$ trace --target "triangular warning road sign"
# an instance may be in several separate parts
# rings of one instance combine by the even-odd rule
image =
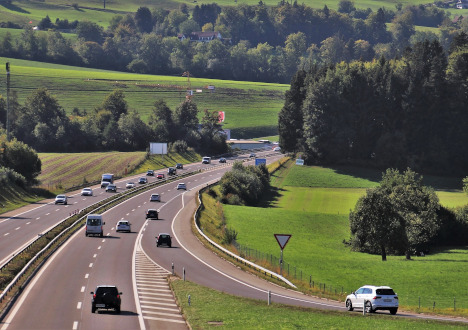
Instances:
[[[290,234],[274,234],[275,237],[277,241],[280,246],[281,250],[282,248],[283,250],[289,240],[291,236]]]

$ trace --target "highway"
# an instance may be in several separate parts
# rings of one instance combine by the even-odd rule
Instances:
[[[85,237],[84,228],[80,230],[50,258],[33,280],[25,289],[14,306],[0,324],[1,329],[187,329],[186,325],[178,310],[165,278],[172,270],[172,264],[176,274],[182,277],[184,268],[186,279],[222,291],[241,296],[266,300],[270,290],[273,302],[325,309],[345,310],[344,304],[336,302],[317,299],[276,285],[245,272],[206,249],[191,232],[191,223],[196,205],[195,197],[198,189],[219,179],[231,166],[215,167],[193,163],[186,170],[196,169],[202,166],[210,169],[186,178],[162,185],[134,197],[104,213],[104,237]],[[122,293],[121,315],[105,311],[91,313],[91,291],[101,284],[116,285]],[[52,219],[38,230],[43,230],[65,215],[63,206],[45,205],[30,211],[36,214],[48,212]],[[155,236],[159,233],[168,233],[173,237],[172,248],[156,247]],[[120,219],[128,219],[132,225],[132,233],[117,233],[114,228]],[[2,229],[9,221],[21,223],[33,234],[26,222],[32,221],[28,212],[18,218],[0,223]],[[157,208],[160,212],[160,220],[146,220],[145,215],[147,208]],[[88,199],[73,195],[71,199],[75,202],[70,209],[90,203]],[[160,193],[162,202],[149,202],[150,193]],[[174,189],[179,181],[186,183],[188,191]],[[280,154],[269,156],[268,161],[279,159]],[[118,183],[118,188],[131,179],[127,178]],[[13,236],[17,227],[8,225]],[[33,215],[40,218],[44,220],[44,215]],[[103,198],[103,193],[93,198]]]

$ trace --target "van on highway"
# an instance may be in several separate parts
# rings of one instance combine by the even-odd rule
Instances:
[[[103,238],[103,225],[105,225],[105,222],[103,222],[102,215],[98,214],[89,214],[87,217],[86,221],[85,236],[92,235],[98,235]]]
[[[211,162],[211,157],[203,157],[202,160],[202,164],[210,164]]]

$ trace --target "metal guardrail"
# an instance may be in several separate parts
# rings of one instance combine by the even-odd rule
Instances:
[[[255,269],[267,275],[268,273],[272,277],[274,277],[279,280],[285,283],[294,288],[297,287],[288,280],[279,274],[267,269],[260,266],[250,261],[245,259],[226,249],[218,244],[212,240],[203,232],[198,224],[199,223],[198,219],[200,211],[203,206],[203,203],[200,196],[200,193],[217,183],[212,184],[208,185],[200,190],[197,195],[199,203],[196,211],[194,215],[194,222],[197,229],[200,235],[204,237],[211,245],[225,253],[229,255],[238,261]]]

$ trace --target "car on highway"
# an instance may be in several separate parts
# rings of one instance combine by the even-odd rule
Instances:
[[[116,229],[117,232],[122,231],[131,232],[131,223],[127,220],[119,220],[117,224]]]
[[[146,219],[158,219],[158,211],[154,209],[148,209],[146,213]]]
[[[156,239],[156,246],[158,247],[162,245],[166,245],[170,248],[172,244],[171,237],[169,234],[165,233],[159,233],[157,237],[155,237]]]
[[[256,156],[256,154],[254,153],[250,153],[249,158],[255,158]]]
[[[223,157],[219,159],[219,163],[226,163],[226,158]]]
[[[152,170],[148,170],[146,174],[148,176],[154,176],[154,171]]]
[[[81,196],[93,196],[93,190],[90,188],[83,188],[81,192]]]
[[[156,194],[151,194],[150,198],[150,202],[159,202],[161,201],[160,196],[161,195],[154,193]]]
[[[164,179],[165,177],[166,176],[162,173],[158,173],[156,177],[158,178],[156,179]]]
[[[68,199],[66,195],[57,195],[55,199],[55,204],[62,204],[67,205],[68,201]]]
[[[176,175],[176,168],[172,167],[169,167],[168,170],[168,175]]]
[[[91,294],[93,295],[92,300],[92,308],[91,310],[93,314],[99,309],[113,309],[119,314],[121,310],[121,298],[122,292],[119,292],[117,287],[113,285],[98,285],[95,290]]]
[[[183,169],[183,164],[179,163],[177,163],[175,167],[177,168],[175,169]]]
[[[281,150],[281,148],[280,147],[277,147],[273,148],[273,151],[277,151],[280,152]]]
[[[138,182],[140,183],[138,184],[146,184],[148,181],[146,177],[140,177]]]
[[[353,311],[354,308],[365,308],[367,313],[372,313],[378,310],[389,310],[392,315],[396,315],[399,305],[399,300],[397,295],[390,286],[380,286],[366,285],[361,287],[347,296],[345,303],[348,311]]]
[[[202,158],[202,164],[210,164],[211,162],[211,157],[206,156]]]
[[[135,186],[135,183],[133,182],[128,182],[127,184],[126,182],[126,187],[127,189],[132,188],[136,187]]]
[[[178,183],[176,188],[177,190],[181,189],[186,190],[187,188],[186,189],[186,184],[184,183]]]
[[[114,184],[108,184],[105,190],[107,192],[117,192],[117,186]]]

